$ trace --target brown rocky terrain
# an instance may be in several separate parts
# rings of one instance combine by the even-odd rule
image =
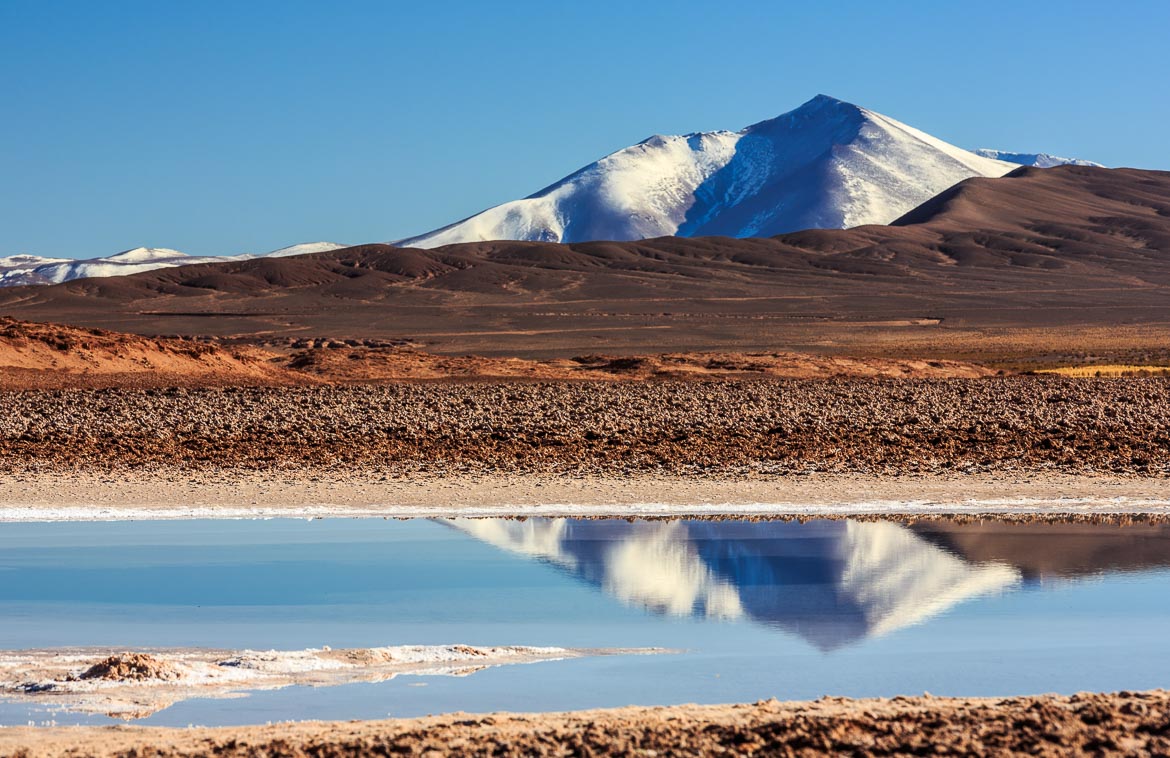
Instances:
[[[1163,378],[1074,379],[1051,376],[1009,376],[978,379],[850,379],[721,381],[436,383],[296,387],[0,392],[0,463],[8,468],[117,467],[253,468],[290,467],[398,472],[599,472],[619,475],[639,472],[720,473],[736,467],[781,474],[827,471],[881,474],[1036,470],[1162,476],[1170,472],[1170,380]]]
[[[528,756],[854,755],[858,756],[957,755],[981,756],[1162,755],[1170,754],[1170,693],[1160,691],[977,699],[921,697],[863,700],[825,698],[809,703],[760,702],[753,705],[633,708],[560,714],[449,715],[410,720],[335,723],[305,722],[255,727],[207,729],[91,728],[48,729],[14,728],[0,730],[0,756],[118,756],[153,758],[167,756],[272,756],[330,758],[334,756],[409,755]]]
[[[667,352],[791,352],[902,358],[950,358],[1010,369],[1081,363],[1169,364],[1170,350],[1170,172],[1066,166],[1050,169],[1022,168],[1003,178],[966,180],[889,226],[805,231],[767,239],[682,238],[572,244],[488,242],[421,250],[369,245],[305,256],[188,266],[128,276],[0,290],[0,314],[148,334],[212,335],[261,341],[323,335],[335,340],[407,342],[436,354],[562,358],[593,354],[655,354]]]

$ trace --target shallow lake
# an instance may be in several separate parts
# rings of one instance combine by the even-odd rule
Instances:
[[[405,676],[384,682],[254,692],[244,699],[183,701],[135,723],[159,725],[228,725],[296,719],[369,719],[454,711],[559,710],[639,704],[707,703],[923,693],[972,696],[1170,687],[1170,527],[931,522],[522,520],[478,520],[192,521],[0,525],[0,650],[73,646],[289,649],[451,643],[583,647],[666,647],[681,651],[670,655],[597,657],[487,669],[465,677]],[[39,703],[0,701],[0,724],[110,722],[107,717],[71,713]]]

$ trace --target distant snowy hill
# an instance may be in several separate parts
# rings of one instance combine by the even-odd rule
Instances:
[[[266,253],[240,256],[240,258],[271,257],[286,257],[316,253],[328,252],[346,247],[346,245],[329,242],[314,242],[312,243],[303,243],[290,246]]]
[[[428,248],[454,243],[501,239],[573,242],[600,239],[629,240],[668,235],[768,236],[807,228],[838,228],[887,223],[960,181],[975,176],[1000,176],[1015,168],[1015,164],[987,158],[949,144],[878,113],[821,94],[793,111],[735,132],[721,131],[675,136],[656,135],[639,144],[611,154],[527,198],[506,203],[446,227],[394,244]]]
[[[1088,166],[1095,167],[1104,167],[1102,164],[1081,159],[1066,158],[1045,153],[1019,153],[1002,151],[990,149],[976,149],[975,153],[983,157],[1007,162],[1015,164],[1043,168],[1049,168],[1062,165]]]
[[[80,278],[123,275],[165,267],[223,260],[215,257],[193,257],[172,249],[139,247],[106,257],[85,260],[37,258],[33,256],[14,256],[0,259],[0,285],[9,286],[28,284],[52,284]]]
[[[125,275],[164,268],[202,263],[211,263],[265,257],[282,257],[335,250],[345,246],[334,243],[318,242],[294,245],[267,253],[230,256],[191,256],[173,249],[139,247],[106,257],[80,260],[74,259],[46,258],[30,255],[18,255],[0,258],[0,286],[11,286],[41,284],[54,284],[75,279]]]

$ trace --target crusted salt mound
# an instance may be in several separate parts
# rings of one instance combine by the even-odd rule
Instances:
[[[123,682],[152,680],[171,681],[183,678],[183,671],[173,663],[161,660],[149,654],[128,652],[109,656],[86,670],[78,678],[84,680],[102,680]]]

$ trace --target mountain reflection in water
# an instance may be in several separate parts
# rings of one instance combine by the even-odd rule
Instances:
[[[550,563],[626,603],[668,615],[748,620],[797,634],[826,652],[923,621],[968,599],[996,593],[1048,575],[1072,576],[1101,570],[1145,568],[1170,564],[1170,529],[1140,526],[1135,532],[1113,527],[1033,525],[1020,527],[1008,524],[965,526],[955,524],[834,521],[794,522],[573,520],[536,518],[527,520],[453,519],[445,522],[471,536],[508,551]],[[1036,560],[1055,552],[1060,560]],[[1141,555],[1136,563],[1126,556]]]

